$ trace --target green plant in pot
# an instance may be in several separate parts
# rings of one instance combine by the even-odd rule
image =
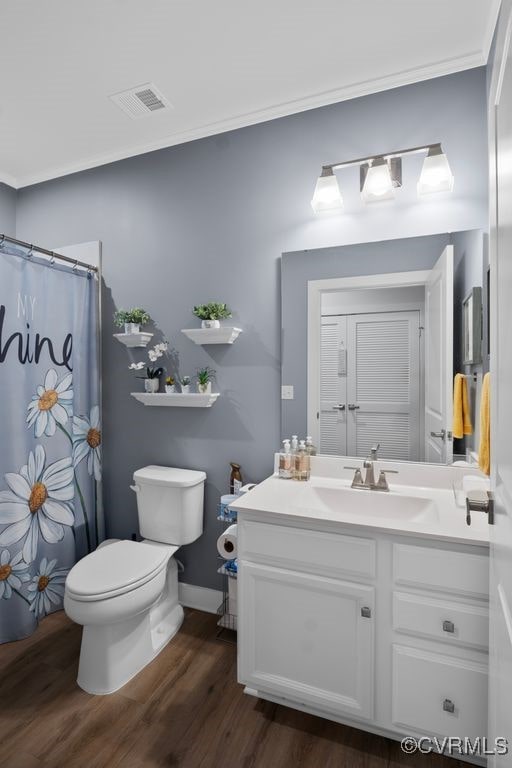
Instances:
[[[175,384],[175,380],[172,376],[168,376],[165,380],[165,390],[167,394],[174,393],[176,390]]]
[[[207,394],[211,392],[211,385],[212,381],[215,377],[216,371],[207,366],[197,370],[196,375],[198,392],[202,394]]]
[[[190,391],[190,384],[191,380],[189,375],[185,375],[180,378],[180,382],[181,392],[184,393],[189,393]]]
[[[220,328],[220,320],[229,318],[233,315],[230,309],[225,303],[211,302],[210,303],[194,306],[192,313],[202,321],[201,326],[203,328]]]
[[[129,370],[141,371],[145,368],[145,375],[136,377],[144,380],[144,388],[147,393],[154,393],[158,392],[160,384],[160,377],[164,374],[165,367],[156,367],[152,365],[148,365],[144,362],[130,363]],[[154,363],[166,353],[168,349],[167,341],[156,345],[148,351],[148,356],[150,363]]]
[[[117,327],[124,328],[124,332],[127,334],[134,333],[139,333],[141,325],[146,325],[151,319],[149,313],[145,310],[137,307],[127,310],[119,309],[114,314],[114,322]]]

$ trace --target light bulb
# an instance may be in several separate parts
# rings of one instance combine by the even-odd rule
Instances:
[[[315,213],[332,210],[340,210],[343,206],[343,199],[339,187],[337,179],[333,172],[332,168],[323,168],[321,176],[318,179],[315,188],[313,197],[311,201],[311,205]]]
[[[389,166],[385,159],[382,157],[373,160],[371,165],[368,169],[367,173],[361,193],[361,197],[364,202],[369,202],[389,199],[394,197],[394,190],[393,183]]]
[[[442,152],[441,145],[439,144],[429,148],[428,154],[424,161],[420,177],[417,186],[418,195],[422,195],[431,194],[439,192],[451,192],[454,184],[454,178],[449,165],[446,155]]]

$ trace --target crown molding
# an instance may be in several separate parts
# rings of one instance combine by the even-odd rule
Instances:
[[[18,180],[14,177],[4,172],[0,171],[0,184],[3,184],[12,188],[17,189],[19,185],[18,184]]]
[[[483,42],[483,52],[485,63],[487,63],[499,15],[501,7],[502,0],[490,0],[490,4],[491,6],[488,17],[488,23]]]
[[[111,152],[80,160],[74,163],[54,167],[40,173],[23,175],[16,179],[4,173],[2,177],[11,179],[10,185],[18,189],[88,170],[125,159],[207,137],[344,101],[396,88],[482,66],[486,64],[486,56],[482,49],[460,57],[447,59],[425,66],[401,71],[388,76],[356,83],[341,88],[310,95],[303,98],[274,105],[267,108],[196,127],[164,137],[153,142],[136,144]]]

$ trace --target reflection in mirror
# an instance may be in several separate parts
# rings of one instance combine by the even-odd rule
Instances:
[[[379,458],[447,463],[457,460],[475,461],[478,447],[478,414],[482,377],[488,368],[487,327],[488,310],[486,285],[488,266],[484,236],[479,230],[283,254],[282,261],[282,385],[293,388],[293,399],[282,400],[282,437],[311,435],[321,454],[367,457],[373,444],[380,443]],[[454,375],[461,374],[457,387],[454,391]]]

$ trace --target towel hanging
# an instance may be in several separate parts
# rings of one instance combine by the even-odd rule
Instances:
[[[479,457],[479,467],[485,474],[490,475],[490,382],[490,373],[486,373],[483,379],[480,406],[480,434]]]
[[[466,435],[472,435],[473,429],[469,405],[469,397],[466,377],[462,373],[455,374],[453,394],[454,399],[453,408],[453,436],[458,439],[462,438]]]

